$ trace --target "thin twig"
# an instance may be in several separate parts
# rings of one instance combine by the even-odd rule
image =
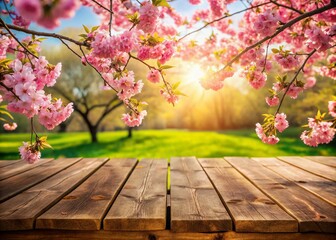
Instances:
[[[54,33],[50,33],[37,31],[33,30],[27,29],[13,25],[9,24],[6,24],[1,20],[0,25],[0,27],[5,27],[5,25],[10,29],[18,31],[23,32],[30,34],[39,36],[43,36],[55,38],[60,39],[67,40],[67,41],[75,43],[76,45],[88,47],[90,46],[87,42],[83,42],[77,41],[69,37],[62,35]]]
[[[38,58],[35,54],[31,52],[28,48],[24,46],[12,32],[6,23],[0,18],[0,22],[2,25],[15,40],[24,50],[33,56],[33,57]]]
[[[69,46],[63,39],[59,38],[60,41],[74,54],[81,59],[83,58]]]
[[[314,49],[314,50],[310,52],[305,60],[301,66],[298,70],[293,78],[287,87],[281,99],[278,107],[274,115],[275,115],[279,112],[285,97],[291,86],[297,78],[297,77],[302,70],[303,72],[303,69],[309,59],[316,51],[316,49]]]
[[[97,1],[96,0],[92,0],[92,2],[93,2],[98,5],[98,6],[111,13],[112,14],[113,14],[115,13],[111,10],[107,8],[101,4]]]
[[[270,0],[272,3],[280,7],[281,7],[291,10],[300,14],[301,14],[305,13],[297,9],[292,6],[288,6],[277,2],[274,0]]]
[[[110,0],[110,12],[109,27],[109,35],[112,36],[112,18],[113,14],[112,10],[113,4],[113,0]]]

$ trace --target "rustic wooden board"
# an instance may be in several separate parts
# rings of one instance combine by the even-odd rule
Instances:
[[[24,161],[20,161],[15,164],[8,165],[4,167],[0,168],[0,180],[2,180],[18,174],[32,169],[36,167],[46,163],[52,160],[54,160],[50,158],[48,159],[42,159],[39,161],[33,164],[28,164],[28,163]]]
[[[282,176],[311,192],[315,194],[315,195],[336,206],[336,182],[323,178],[311,173],[305,171],[301,169],[283,162],[275,158],[251,158],[256,161],[262,165],[272,170]]]
[[[319,163],[329,166],[334,167],[336,168],[336,156],[311,156],[307,157],[303,157],[308,159],[311,160],[312,160]]]
[[[46,179],[59,172],[80,160],[79,158],[74,158],[72,159],[62,159],[50,161],[37,167],[18,175],[0,181],[0,202],[2,202],[13,196]]]
[[[109,208],[137,162],[137,159],[112,159],[95,172],[95,173],[77,188],[66,196],[50,209],[39,217],[36,222],[36,228],[51,229],[82,230],[99,230],[101,227],[103,217]]]
[[[298,222],[283,210],[272,200],[264,194],[228,163],[222,159],[198,159],[217,190],[230,213],[234,221],[235,229],[236,232],[298,232]]]
[[[307,232],[311,231],[316,232],[325,232],[336,233],[335,225],[336,219],[335,212],[336,214],[336,208],[332,205],[297,185],[293,182],[264,167],[252,159],[242,157],[238,158],[226,157],[225,159],[249,179],[260,189],[279,204],[285,210],[297,219],[299,223],[299,228],[300,232]]]
[[[15,164],[21,162],[23,162],[23,160],[0,160],[0,168],[10,165]]]
[[[69,192],[76,187],[105,162],[108,160],[106,159],[84,159],[42,182],[1,204],[0,205],[0,230],[24,230],[33,228],[35,219]]]
[[[335,181],[336,181],[336,169],[332,167],[321,164],[301,157],[277,157],[281,160],[288,163],[307,171],[319,176]]]
[[[171,188],[170,192],[171,198],[171,230],[175,232],[206,232],[227,231],[232,229],[232,222],[230,217],[222,203],[216,191],[202,168],[194,157],[190,157],[186,158],[171,158]]]
[[[5,232],[0,232],[1,239],[23,240],[21,239],[30,240],[44,239],[53,240],[65,239],[70,240],[86,239],[95,240],[150,240],[226,240],[335,240],[335,234],[307,233],[239,233],[231,231],[227,232],[211,233],[176,233],[168,230],[158,231],[106,231],[102,230],[98,231],[60,230],[29,230],[27,231]]]
[[[167,184],[167,172],[168,162],[164,159],[145,159],[140,161],[131,175],[110,209],[105,218],[103,224],[105,230],[110,230],[133,231],[137,230],[141,231],[150,230],[163,230],[166,226],[166,206]]]

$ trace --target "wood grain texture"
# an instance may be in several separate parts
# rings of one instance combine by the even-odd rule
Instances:
[[[76,187],[98,168],[108,160],[106,159],[84,159],[57,174],[12,198],[4,203],[0,204],[0,230],[24,230],[33,228],[36,217],[40,215],[64,196]]]
[[[229,211],[234,221],[235,231],[238,232],[298,232],[298,222],[283,210],[271,199],[264,194],[228,163],[222,159],[198,159],[201,164],[220,195],[223,202]]]
[[[167,184],[167,172],[168,162],[164,159],[145,159],[139,162],[121,191],[104,219],[103,225],[105,230],[138,231],[153,230],[163,230],[166,226],[166,206]]]
[[[310,156],[306,157],[303,157],[308,159],[322,164],[336,168],[336,156]]]
[[[22,162],[24,160],[0,160],[0,168],[10,165]]]
[[[314,174],[331,180],[336,181],[336,169],[332,167],[309,160],[302,157],[277,157],[281,160],[285,162],[300,168],[306,171],[310,172]]]
[[[275,158],[251,158],[264,166],[289,180],[294,182],[301,187],[311,192],[317,196],[328,202],[336,207],[336,182],[318,176],[291,165],[283,162]]]
[[[279,204],[286,211],[298,220],[300,232],[325,232],[336,233],[335,225],[336,219],[335,212],[336,214],[336,208],[332,205],[300,187],[293,182],[264,167],[252,159],[242,157],[238,158],[226,157],[225,159],[244,175],[266,194]]]
[[[27,189],[39,183],[66,168],[80,160],[79,158],[74,158],[72,159],[61,159],[50,161],[37,167],[18,175],[0,181],[0,203]]]
[[[137,159],[112,159],[95,172],[95,173],[77,188],[66,196],[60,201],[37,219],[36,224],[36,228],[51,229],[82,230],[99,230],[101,227],[103,217],[109,208],[137,162]]]
[[[335,234],[308,233],[238,233],[233,231],[216,233],[176,233],[168,230],[158,231],[140,231],[134,232],[128,231],[106,231],[102,230],[98,231],[79,231],[71,230],[73,231],[61,230],[34,230],[30,231],[0,232],[0,238],[8,240],[42,240],[40,239],[57,240],[63,239],[72,240],[84,239],[97,240],[157,240],[155,239],[162,240],[335,240]]]
[[[15,164],[11,164],[4,167],[0,168],[0,180],[2,180],[18,174],[32,169],[36,167],[46,163],[52,160],[54,160],[50,158],[48,159],[41,159],[37,162],[33,164],[29,164],[25,161],[20,161]]]
[[[186,158],[171,158],[171,189],[170,193],[171,197],[171,230],[175,232],[206,232],[227,231],[232,229],[232,222],[230,217],[222,203],[216,191],[202,168],[194,157],[190,157]]]

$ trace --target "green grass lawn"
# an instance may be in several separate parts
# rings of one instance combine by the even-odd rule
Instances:
[[[301,129],[292,128],[287,130],[285,134],[280,135],[281,140],[278,144],[273,146],[264,144],[258,139],[253,130],[222,131],[222,132],[172,130],[149,130],[133,131],[133,138],[129,139],[124,137],[127,135],[126,131],[108,132],[98,134],[99,143],[90,144],[90,138],[89,134],[84,132],[78,133],[66,133],[62,134],[48,133],[48,141],[54,148],[42,151],[42,157],[51,157],[55,158],[64,157],[109,157],[113,158],[120,157],[153,158],[167,158],[175,156],[216,157],[229,156],[256,156],[260,157],[273,156],[296,155],[336,155],[336,141],[328,145],[324,145],[317,148],[306,147],[299,138]],[[1,134],[0,139],[0,159],[19,159],[18,148],[22,142],[30,139],[29,134]]]

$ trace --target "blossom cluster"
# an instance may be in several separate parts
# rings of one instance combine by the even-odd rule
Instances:
[[[20,24],[24,21],[28,22],[35,21],[40,25],[51,29],[56,27],[60,25],[60,18],[69,18],[73,17],[76,11],[80,5],[78,0],[67,0],[51,1],[29,0],[30,1],[24,0],[15,0],[14,3],[15,8],[23,19],[20,20]]]

